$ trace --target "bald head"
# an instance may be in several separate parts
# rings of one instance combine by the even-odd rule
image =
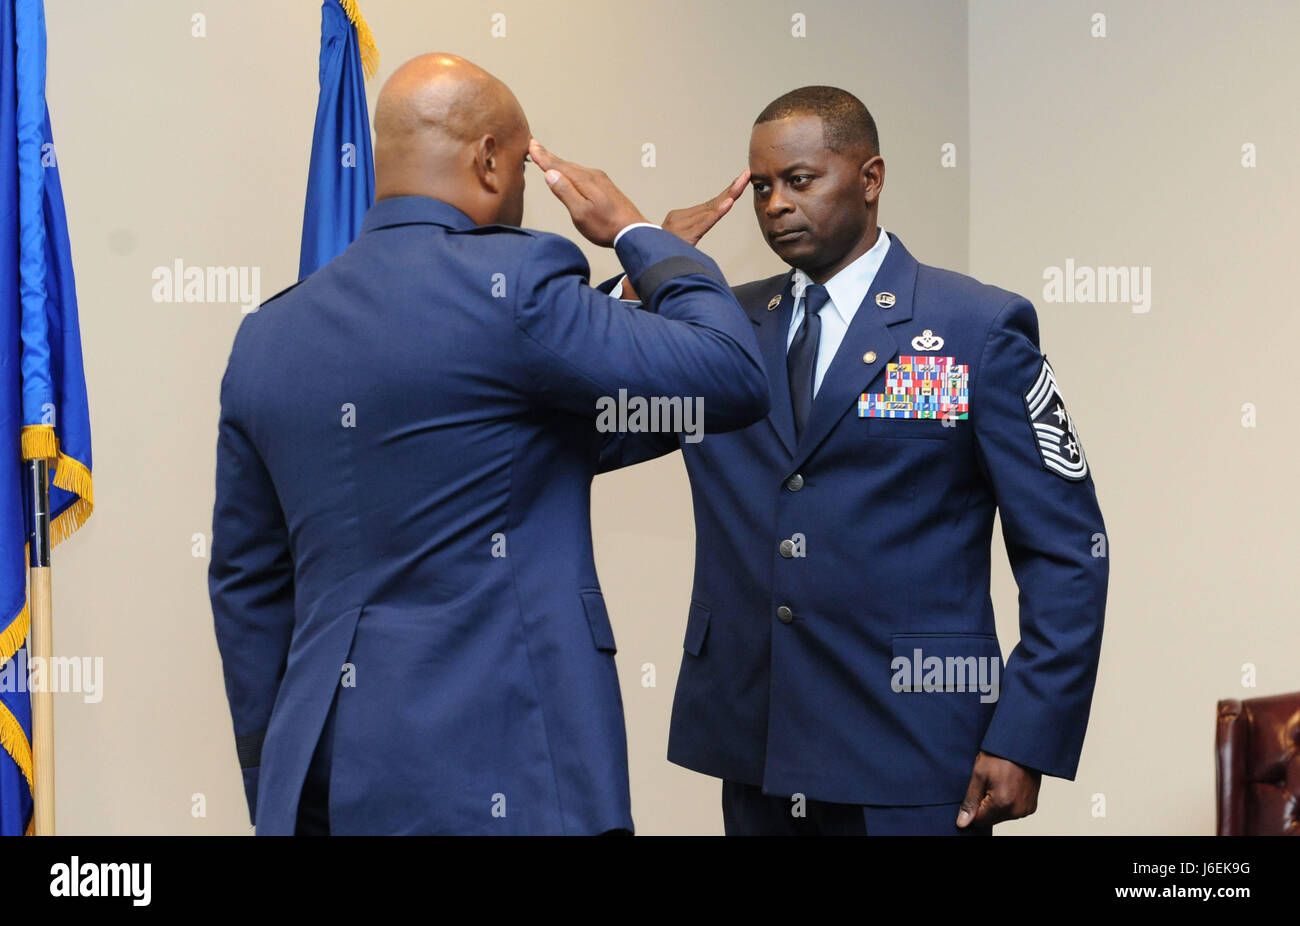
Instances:
[[[459,208],[479,224],[499,223],[517,225],[522,221],[524,159],[529,138],[528,122],[516,97],[502,81],[465,59],[448,53],[430,53],[405,62],[388,79],[381,90],[375,110],[375,160],[377,199],[406,195],[420,195],[438,198]]]

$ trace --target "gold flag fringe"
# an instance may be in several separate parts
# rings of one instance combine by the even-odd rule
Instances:
[[[34,793],[32,749],[25,732],[17,719],[4,704],[0,701],[0,747],[10,755],[26,779],[30,791]],[[30,624],[29,607],[26,600],[19,614],[0,634],[0,668],[9,661],[22,645],[28,635]],[[34,813],[26,831],[26,835],[34,835]]]
[[[20,723],[3,703],[0,703],[0,746],[13,757],[27,781],[29,789],[33,789],[32,753],[30,745]]]
[[[81,462],[60,452],[57,459],[53,485],[79,496],[73,503],[56,517],[51,524],[51,545],[56,546],[76,532],[88,519],[93,512],[94,504],[92,477],[88,468]]]
[[[51,484],[80,496],[68,508],[55,518],[51,525],[51,544],[57,545],[75,533],[91,515],[94,506],[92,474],[83,462],[62,453],[52,425],[23,426],[21,434],[23,459],[49,459],[54,470]],[[3,650],[0,646],[0,663],[4,662]]]
[[[22,610],[6,628],[0,632],[0,667],[10,660],[26,640],[30,629],[30,613],[25,600]]]
[[[374,36],[360,11],[357,0],[339,0],[345,13],[356,29],[364,73],[367,78],[373,78],[379,65],[379,53]]]
[[[31,425],[22,427],[21,432],[21,451],[23,459],[28,460],[54,458],[57,454],[57,441],[53,425]]]

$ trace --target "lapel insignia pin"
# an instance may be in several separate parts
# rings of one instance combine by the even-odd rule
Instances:
[[[771,311],[777,308],[781,300],[781,295],[779,294],[771,299],[767,305],[767,310]]]
[[[895,295],[890,292],[881,292],[876,295],[875,300],[877,305],[882,308],[889,308],[893,307],[896,301]]]
[[[925,329],[922,334],[912,339],[911,344],[914,349],[918,351],[936,351],[941,349],[944,345],[944,339],[936,335],[929,329]]]

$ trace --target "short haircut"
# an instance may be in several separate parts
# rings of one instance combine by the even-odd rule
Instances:
[[[844,90],[828,86],[806,86],[788,92],[768,104],[755,120],[756,124],[797,116],[812,115],[822,119],[824,142],[827,148],[839,154],[852,154],[860,152],[869,158],[879,155],[879,140],[875,121],[866,107],[856,96]]]

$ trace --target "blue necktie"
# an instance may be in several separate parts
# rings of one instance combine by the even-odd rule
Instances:
[[[813,390],[821,325],[819,314],[830,299],[825,286],[818,284],[809,284],[804,291],[804,318],[791,343],[787,355],[787,369],[797,441],[800,437],[810,414],[813,401]]]

